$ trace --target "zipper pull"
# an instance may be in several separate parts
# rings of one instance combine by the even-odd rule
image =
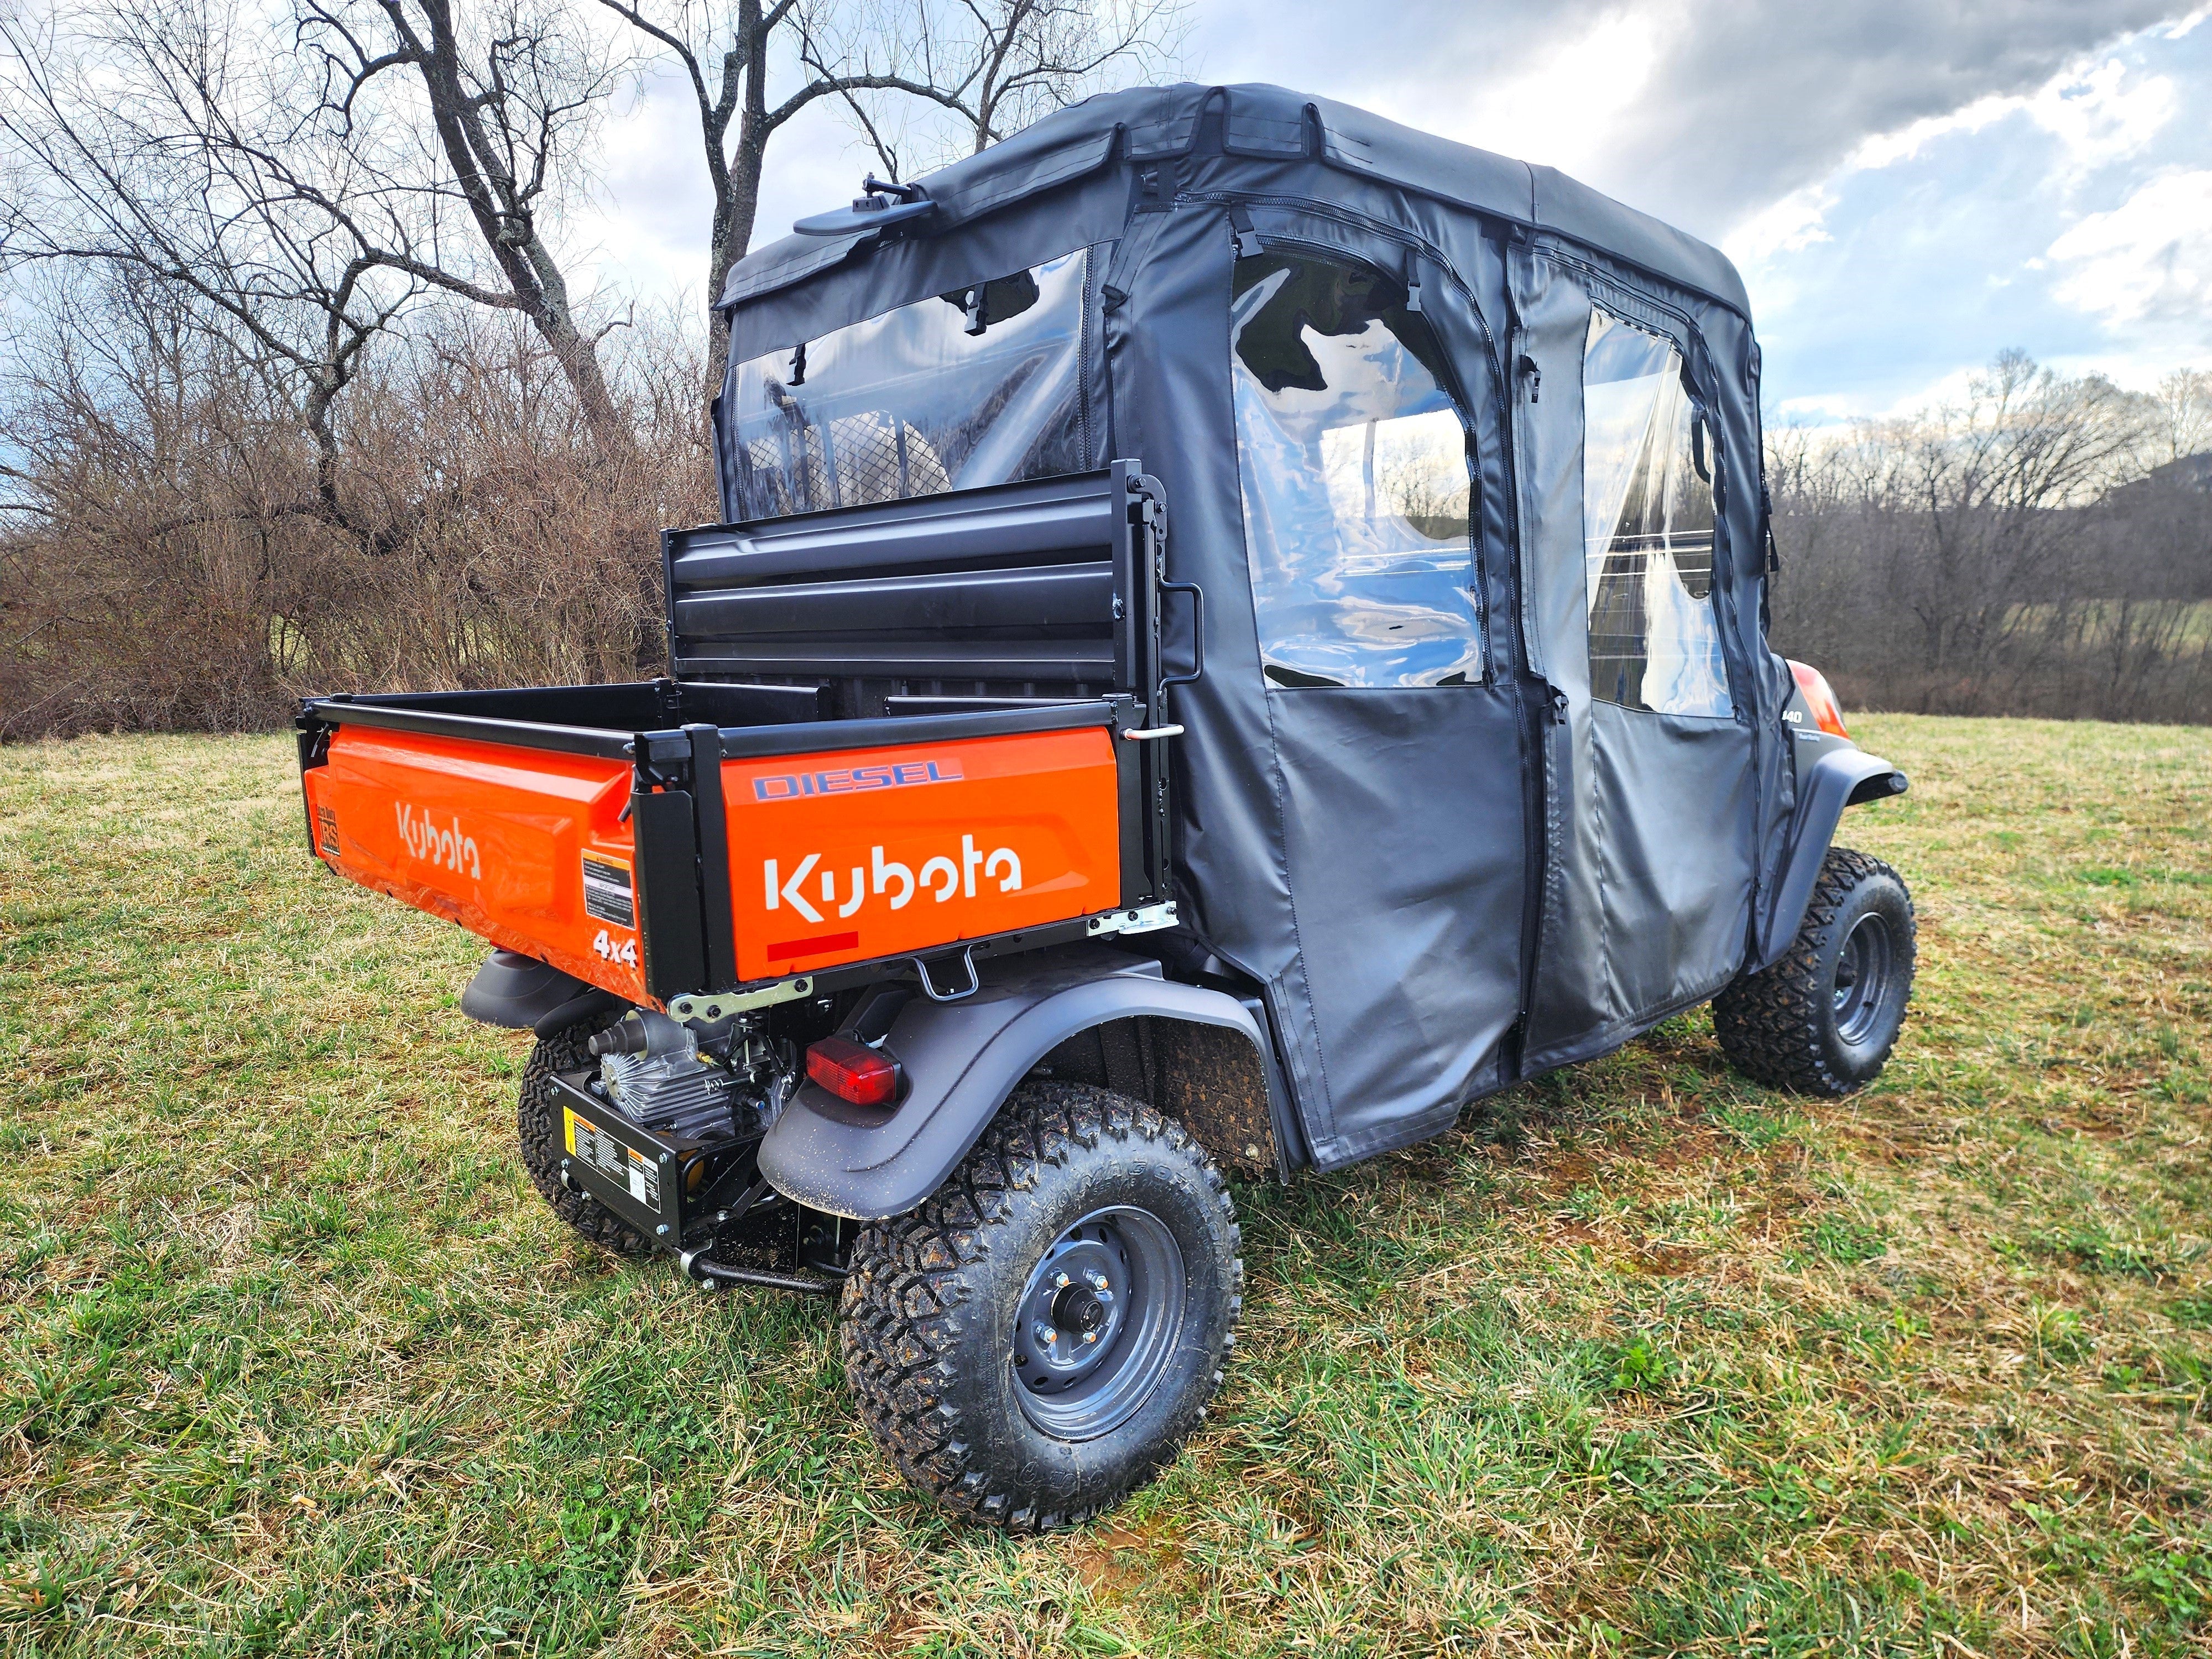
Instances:
[[[1406,258],[1405,271],[1406,298],[1405,309],[1409,313],[1420,313],[1423,308],[1418,254],[1409,251]]]
[[[1567,723],[1569,716],[1569,698],[1564,691],[1554,688],[1552,692],[1551,709],[1554,721],[1563,726]]]
[[[1239,258],[1259,258],[1265,250],[1242,203],[1232,203],[1228,206],[1227,217],[1235,237]]]
[[[1529,387],[1529,402],[1533,406],[1540,401],[1540,372],[1538,365],[1533,356],[1524,352],[1518,360],[1518,370],[1527,380]]]

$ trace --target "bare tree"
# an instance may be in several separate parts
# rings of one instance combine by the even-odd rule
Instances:
[[[695,98],[714,205],[710,223],[706,301],[712,308],[732,266],[751,245],[769,143],[775,133],[811,104],[837,98],[896,179],[907,159],[901,146],[939,156],[978,150],[1039,114],[1096,89],[1115,69],[1139,70],[1168,60],[1181,33],[1179,0],[599,0],[681,66]],[[931,116],[918,145],[899,101],[915,103]],[[791,88],[776,97],[769,82],[788,64]],[[708,373],[719,381],[724,343],[716,337]]]
[[[859,128],[894,179],[909,167],[929,167],[982,149],[1055,109],[1105,88],[1112,80],[1172,69],[1187,25],[1181,0],[871,0],[808,14],[803,58],[818,80],[832,80]]]
[[[17,98],[0,106],[0,137],[8,141],[14,176],[0,246],[11,265],[88,260],[160,280],[189,299],[176,313],[240,374],[287,386],[319,455],[313,511],[341,522],[335,408],[372,341],[392,327],[422,291],[418,262],[407,254],[411,229],[364,168],[286,112],[287,82],[231,7],[161,0],[144,8],[95,7],[77,14],[75,31],[0,19],[0,51],[11,59]]]
[[[2173,370],[2161,380],[2156,392],[2157,410],[2154,418],[2159,461],[2170,463],[2212,451],[2212,371],[2187,368]]]
[[[0,246],[10,260],[91,258],[137,264],[198,295],[252,349],[258,368],[290,372],[302,382],[302,418],[325,450],[323,507],[337,511],[328,482],[336,440],[330,413],[371,341],[426,295],[441,294],[524,315],[544,339],[603,445],[627,441],[598,355],[606,327],[587,331],[545,222],[568,173],[578,169],[620,65],[582,41],[565,13],[525,13],[519,0],[481,25],[457,26],[449,0],[295,0],[292,35],[270,41],[267,16],[240,0],[86,0],[41,27],[0,22],[0,44],[26,96],[0,111],[0,136],[39,189],[9,198]]]
[[[1881,435],[1884,454],[1875,481],[1890,528],[1893,562],[1919,627],[1923,667],[1932,678],[1978,678],[2056,591],[2051,575],[2068,539],[2062,509],[2078,507],[2142,472],[2149,429],[2145,400],[2129,395],[2100,375],[2069,380],[2039,367],[2023,353],[2008,352],[1971,385],[1966,399]]]
[[[2008,353],[1959,400],[1907,417],[1821,433],[1784,427],[1770,433],[1767,468],[1784,560],[1773,599],[1778,647],[1819,663],[1865,704],[1940,713],[2030,713],[2115,719],[2203,719],[2212,686],[2212,643],[2203,629],[2203,605],[2212,591],[2212,478],[2168,459],[2201,449],[2203,381],[2185,371],[2169,377],[2157,397],[2125,392],[2099,376],[2063,377]]]
[[[606,98],[616,88],[624,65],[592,48],[557,2],[540,10],[524,0],[510,0],[474,26],[458,25],[451,0],[296,0],[296,36],[315,63],[320,86],[317,115],[358,155],[378,141],[363,136],[374,123],[396,120],[404,131],[416,106],[406,96],[377,99],[380,81],[396,72],[410,76],[426,112],[440,167],[418,170],[424,155],[386,143],[380,150],[384,185],[392,191],[459,202],[495,273],[483,281],[448,239],[432,258],[392,254],[392,262],[428,284],[481,304],[520,312],[542,336],[602,441],[620,439],[621,426],[598,354],[611,324],[588,332],[550,235],[544,211],[556,198],[564,168],[578,166]]]

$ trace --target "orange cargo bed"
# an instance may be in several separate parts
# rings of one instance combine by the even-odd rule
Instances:
[[[309,702],[299,720],[304,793],[314,850],[334,871],[634,1002],[846,977],[836,970],[943,953],[948,947],[1023,948],[1105,931],[1158,892],[1132,744],[1116,740],[1134,721],[1127,697],[869,720],[819,720],[811,689],[663,683]]]

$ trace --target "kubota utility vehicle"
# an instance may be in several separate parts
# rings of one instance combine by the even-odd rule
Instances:
[[[846,1369],[870,1428],[911,1480],[963,1516],[1022,1529],[1065,1523],[1112,1503],[1170,1458],[1214,1393],[1240,1311],[1238,1235],[1220,1168],[1328,1170],[1443,1131],[1477,1097],[1613,1048],[1709,999],[1725,1054],[1766,1083],[1840,1095],[1879,1073],[1900,1029],[1915,958],[1911,899],[1893,871],[1829,843],[1844,807],[1902,792],[1904,777],[1851,744],[1820,677],[1769,651],[1757,352],[1738,276],[1717,252],[1559,176],[1274,88],[1175,86],[1097,97],[917,184],[881,187],[743,261],[723,292],[730,368],[713,411],[724,522],[664,537],[670,677],[637,684],[312,699],[298,721],[309,834],[332,869],[477,931],[499,948],[462,996],[469,1014],[537,1033],[519,1109],[523,1162],[562,1219],[617,1253],[670,1252],[697,1281],[838,1291]]]

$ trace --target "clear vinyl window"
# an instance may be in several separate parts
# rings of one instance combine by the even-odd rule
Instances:
[[[1086,254],[1079,252],[1000,279],[918,301],[801,344],[734,364],[729,378],[725,410],[738,484],[738,517],[747,520],[918,496],[1084,470],[1088,465],[1081,361]]]
[[[1689,715],[1726,716],[1733,713],[1712,591],[1716,524],[1710,456],[1684,377],[1682,356],[1672,340],[1594,309],[1587,334],[1584,368],[1586,573],[1591,693],[1597,699],[1634,708]]]
[[[1405,289],[1364,266],[1272,252],[1236,261],[1231,331],[1233,389],[1248,552],[1264,673],[1273,686],[1427,687],[1478,682],[1483,672],[1473,561],[1470,427],[1453,400],[1442,349],[1422,314],[1407,311]]]

